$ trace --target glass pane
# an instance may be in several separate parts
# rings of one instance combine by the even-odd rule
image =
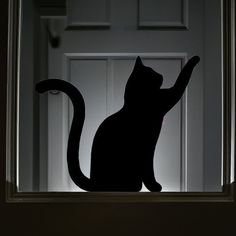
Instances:
[[[74,86],[82,95],[85,105],[85,118],[81,136],[78,128],[73,136],[73,145],[79,144],[79,155],[70,148],[69,159],[75,152],[83,174],[89,179],[99,176],[99,184],[106,178],[112,191],[125,191],[127,185],[127,191],[158,191],[157,188],[150,187],[149,181],[161,184],[163,192],[187,192],[191,191],[206,192],[222,192],[223,175],[222,140],[223,107],[222,71],[222,16],[221,1],[200,0],[176,1],[177,6],[174,10],[170,5],[170,1],[135,1],[129,0],[125,2],[104,0],[105,1],[60,1],[22,0],[21,36],[20,41],[20,89],[19,112],[19,157],[17,169],[18,191],[24,192],[33,191],[94,191],[96,187],[87,188],[79,182],[77,186],[71,178],[67,167],[67,148],[72,121],[82,119],[83,111],[78,107],[79,114],[75,116],[71,99],[64,93],[55,87],[44,93],[37,92],[35,88],[39,81],[53,79],[63,80]],[[151,105],[147,101],[153,90],[151,77],[155,74],[149,67],[163,76],[162,93],[171,96],[169,92],[174,87],[179,74],[189,59],[196,54],[201,60],[195,67],[181,99],[164,117],[163,121],[157,118],[154,123],[155,109],[147,110]],[[103,147],[99,148],[106,158],[92,150],[93,146],[94,137],[101,123],[105,120],[111,120],[124,111],[126,84],[137,62],[137,56],[141,57],[143,71],[136,74],[142,74],[142,89],[134,100],[136,112],[132,124],[136,124],[136,128],[131,132],[125,120],[119,119],[106,129],[109,136],[107,145],[101,137],[98,141]],[[164,99],[158,95],[152,106],[158,110],[164,103]],[[156,9],[165,9],[167,14],[155,16]],[[148,148],[150,139],[155,136],[154,149]],[[110,147],[112,139],[118,148],[114,150]],[[158,126],[162,127],[158,138]],[[123,134],[115,135],[121,129]],[[84,9],[82,14],[76,14]],[[108,159],[108,150],[111,152]],[[116,130],[117,125],[121,128]],[[118,157],[118,153],[123,153]]]

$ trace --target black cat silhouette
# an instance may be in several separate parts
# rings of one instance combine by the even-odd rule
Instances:
[[[143,183],[148,190],[157,192],[161,191],[162,187],[155,179],[154,175],[153,162],[155,147],[161,130],[163,118],[168,111],[179,101],[182,96],[189,81],[193,69],[200,59],[197,55],[190,59],[179,74],[178,78],[173,87],[166,89],[160,89],[163,81],[163,76],[152,69],[143,65],[139,56],[136,60],[135,65],[126,85],[124,99],[124,105],[119,111],[104,120],[98,129],[94,138],[91,154],[91,169],[90,178],[88,178],[81,172],[79,161],[79,147],[82,129],[85,117],[85,109],[84,100],[80,92],[74,86],[67,82],[62,80],[52,79],[39,82],[36,86],[36,90],[40,93],[51,90],[58,90],[67,94],[70,98],[73,104],[74,114],[68,140],[67,154],[67,158],[69,173],[73,181],[81,188],[87,191],[124,191],[129,192],[140,191]]]

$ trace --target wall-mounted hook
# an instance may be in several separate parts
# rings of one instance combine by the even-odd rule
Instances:
[[[58,48],[60,45],[60,37],[52,34],[49,28],[48,24],[45,24],[45,27],[48,34],[48,38],[51,46],[53,48]]]

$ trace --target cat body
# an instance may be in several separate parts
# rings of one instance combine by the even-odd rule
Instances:
[[[138,118],[136,114],[130,114],[126,107],[123,107],[120,111],[109,117],[102,123],[98,129],[93,142],[91,158],[91,179],[93,179],[100,188],[107,188],[102,184],[107,182],[108,178],[110,185],[108,190],[121,191],[140,191],[142,187],[142,183],[147,175],[153,175],[151,179],[155,180],[153,169],[153,158],[155,147],[161,128],[161,119],[155,120],[156,122],[145,121],[141,115]],[[151,122],[145,128],[140,125],[145,122]],[[160,186],[156,183],[159,188],[155,190],[160,192]],[[154,135],[150,135],[150,133],[154,133]],[[155,125],[151,125],[152,122]],[[154,188],[151,190],[155,191]]]
[[[143,183],[148,190],[157,192],[161,191],[162,187],[156,180],[154,175],[153,162],[155,148],[161,129],[164,116],[180,99],[187,85],[194,67],[199,61],[199,57],[193,57],[185,66],[181,72],[174,86],[169,89],[160,89],[164,78],[152,69],[143,65],[141,59],[138,57],[135,64],[134,69],[128,80],[125,90],[124,103],[123,107],[116,113],[110,116],[103,121],[96,132],[93,142],[91,153],[91,167],[90,178],[87,178],[81,171],[78,157],[79,155],[79,146],[81,134],[85,117],[85,109],[83,97],[79,91],[72,85],[65,81],[53,79],[39,82],[36,87],[37,91],[41,93],[50,90],[57,90],[65,92],[70,98],[73,104],[74,109],[74,113],[68,141],[67,154],[68,169],[72,180],[81,188],[88,191],[102,191],[135,192],[140,191]]]

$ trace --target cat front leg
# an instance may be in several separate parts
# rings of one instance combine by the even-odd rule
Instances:
[[[152,192],[160,192],[162,190],[162,186],[156,181],[154,174],[153,165],[149,168],[145,168],[143,175],[143,182],[147,189]]]
[[[180,100],[188,84],[192,74],[193,70],[198,63],[199,63],[200,59],[198,56],[194,56],[189,60],[181,71],[174,85],[174,86],[169,89],[166,90],[169,91],[165,93],[165,97],[163,98],[164,102],[164,106],[167,113],[179,100]]]
[[[150,180],[152,179],[144,181],[144,184],[149,191],[154,192],[161,192],[162,188],[162,186],[154,179]]]

